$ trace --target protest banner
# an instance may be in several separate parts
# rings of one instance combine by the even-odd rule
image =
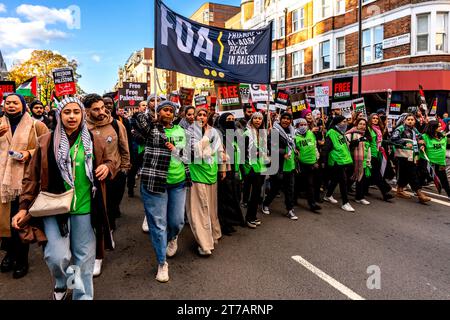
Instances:
[[[301,115],[301,112],[307,108],[306,100],[306,96],[305,93],[298,93],[294,94],[291,94],[289,98],[290,100],[294,122],[296,123],[297,121],[294,121],[299,119],[300,119]]]
[[[208,108],[208,104],[207,97],[205,96],[199,95],[194,98],[194,103],[196,108]]]
[[[195,89],[181,87],[179,91],[180,100],[180,104],[183,106],[188,106],[192,105]]]
[[[365,119],[367,119],[367,114],[365,105],[364,98],[358,98],[353,100],[353,111],[356,113],[361,113],[363,114]]]
[[[342,78],[333,78],[332,85],[332,98],[333,102],[347,101],[352,100],[352,99],[353,77],[346,77]]]
[[[240,83],[270,83],[270,68],[272,44],[272,22],[263,29],[253,30],[237,30],[225,29],[199,23],[178,14],[171,10],[160,0],[155,0],[155,62],[156,68],[175,71],[196,77],[207,78],[216,81],[220,81]]]
[[[0,81],[0,104],[2,103],[4,96],[5,96],[10,93],[14,93],[16,90],[16,85],[14,81]]]
[[[241,106],[240,96],[239,91],[239,84],[235,83],[219,82],[215,82],[217,97],[218,112],[220,113],[229,112],[234,114],[237,119],[243,117],[243,110]]]
[[[133,107],[138,106],[141,101],[146,101],[147,97],[147,83],[124,82],[123,87],[119,89],[118,96],[119,94],[118,104],[120,108]]]
[[[248,84],[240,84],[239,86],[239,90],[242,104],[249,104],[250,102],[250,85]]]
[[[66,68],[61,68],[53,70],[53,76],[55,87],[55,92],[56,96],[61,97],[67,95],[72,95],[76,94],[76,86],[73,69],[68,67]]]
[[[289,93],[285,90],[278,89],[276,93],[275,102],[276,108],[282,110],[286,110],[289,105]]]
[[[325,108],[329,107],[329,87],[327,86],[324,86],[320,87],[316,87],[314,88],[315,92],[315,107],[318,108]]]
[[[268,101],[270,102],[274,102],[272,90],[270,86],[262,84],[251,84],[250,86],[250,90],[252,102],[256,103],[259,102],[263,102],[267,103]]]

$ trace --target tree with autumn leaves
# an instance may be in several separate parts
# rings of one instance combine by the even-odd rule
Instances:
[[[31,55],[31,58],[19,64],[13,66],[9,74],[9,79],[18,85],[35,76],[37,77],[39,99],[46,105],[51,104],[52,94],[55,88],[54,84],[52,71],[59,68],[68,67],[73,68],[76,81],[82,76],[77,73],[78,62],[75,60],[69,60],[61,55],[50,50],[34,50]],[[78,94],[83,94],[83,92],[77,82],[77,90]]]

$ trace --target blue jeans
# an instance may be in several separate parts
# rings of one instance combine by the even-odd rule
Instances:
[[[141,194],[148,223],[150,232],[150,236],[157,259],[159,265],[163,265],[166,260],[166,253],[168,241],[175,239],[184,227],[184,221],[186,194],[186,186],[183,184],[172,187],[168,187],[165,193],[154,193],[147,191],[145,187],[141,184]]]
[[[44,227],[46,236],[48,241],[44,249],[44,258],[52,276],[55,280],[55,288],[62,289],[73,289],[73,300],[93,300],[94,291],[93,286],[93,274],[96,251],[96,238],[91,223],[91,214],[85,215],[71,215],[68,222],[69,234],[67,237],[62,237],[55,217],[50,217],[44,218]],[[71,266],[72,257],[73,261]]]

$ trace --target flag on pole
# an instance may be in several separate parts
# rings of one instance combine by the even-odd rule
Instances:
[[[29,79],[20,85],[16,91],[16,93],[17,93],[23,96],[30,97],[37,97],[37,77],[34,77]]]
[[[387,167],[388,161],[387,153],[386,152],[384,148],[385,147],[380,146],[380,150],[382,157],[381,167],[380,169],[381,177],[384,177],[385,172]]]
[[[426,153],[424,152],[423,151],[424,156],[427,161],[427,170],[430,175],[432,178],[437,190],[440,195],[442,190],[442,185],[439,178],[436,173],[431,162],[430,161]]]
[[[424,91],[422,85],[419,85],[419,93],[421,102],[421,106],[427,111],[427,105]]]
[[[437,112],[437,105],[438,101],[436,97],[433,102],[433,104],[430,111],[429,115],[433,117],[436,116]]]

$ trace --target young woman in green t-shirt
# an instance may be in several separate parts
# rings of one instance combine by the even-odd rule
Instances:
[[[439,179],[443,189],[445,190],[450,200],[450,188],[448,178],[446,172],[446,156],[447,140],[447,136],[443,134],[442,129],[438,121],[430,121],[427,126],[423,138],[424,142],[425,142],[423,152],[424,150],[429,160],[431,165],[433,165],[434,170]]]

